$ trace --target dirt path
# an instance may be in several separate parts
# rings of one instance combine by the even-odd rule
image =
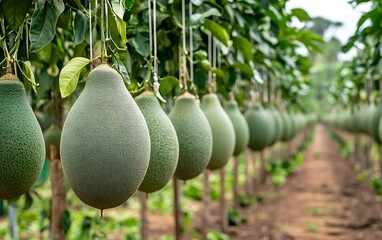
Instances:
[[[256,207],[241,211],[248,218],[248,223],[236,229],[232,227],[230,234],[232,239],[272,239],[289,240],[293,239],[300,240],[336,240],[341,239],[345,240],[360,239],[382,239],[382,222],[381,218],[382,210],[381,203],[377,202],[374,194],[366,182],[360,183],[356,181],[356,175],[350,163],[340,158],[338,147],[328,136],[323,126],[317,126],[315,130],[316,134],[315,139],[305,155],[305,163],[277,192],[271,191],[267,193],[267,201]]]

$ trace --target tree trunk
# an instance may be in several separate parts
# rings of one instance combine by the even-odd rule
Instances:
[[[226,178],[225,167],[223,167],[219,170],[220,172],[220,179],[221,177],[220,186],[220,207],[221,223],[221,231],[224,233],[228,232],[227,231],[227,226],[228,220],[227,216],[225,192],[225,182]]]
[[[141,240],[148,240],[149,234],[149,224],[148,219],[147,200],[147,194],[143,192],[139,192],[139,197],[141,205]]]
[[[263,149],[260,154],[261,161],[260,174],[260,182],[263,186],[265,184],[266,180],[266,158],[265,153],[266,149]]]
[[[52,240],[60,240],[65,239],[65,231],[61,224],[61,218],[65,212],[66,208],[66,192],[64,180],[64,176],[62,168],[61,161],[57,158],[58,154],[55,146],[51,145],[50,148],[50,158],[51,176],[52,202],[52,207],[51,226]]]
[[[181,184],[179,180],[174,177],[174,187],[173,185],[174,191],[174,208],[175,228],[175,239],[177,240],[181,240],[183,235],[182,221],[181,200]]]
[[[200,239],[203,240],[207,240],[208,230],[208,221],[209,211],[210,193],[210,189],[209,176],[210,172],[207,168],[204,172],[203,177],[204,175],[203,182],[204,189],[203,192],[203,204],[202,215],[202,219],[201,224],[202,222],[201,230],[201,234]]]
[[[249,149],[246,152],[245,164],[246,163],[245,169],[245,173],[246,179],[245,177],[246,189],[246,194],[248,197],[252,195],[252,190],[251,192],[252,186],[252,176],[250,175],[251,157],[251,151]]]
[[[253,188],[253,195],[256,196],[258,192],[259,188],[259,182],[260,178],[259,177],[260,169],[258,167],[256,156],[256,152],[253,151],[251,155],[252,155],[252,158],[253,170],[254,168],[253,172],[254,172],[252,177],[253,181],[252,180]]]
[[[238,190],[239,192],[239,158],[240,157],[236,156],[234,158],[234,170],[233,191],[233,199],[234,207],[237,208],[239,207]]]
[[[17,208],[14,203],[13,203],[9,201],[8,204],[8,213],[10,225],[10,233],[12,240],[18,240],[19,238],[19,234],[18,219]]]

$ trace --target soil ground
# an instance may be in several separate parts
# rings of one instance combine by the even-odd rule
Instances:
[[[269,186],[265,186],[262,192],[265,198],[264,202],[258,205],[238,210],[246,218],[247,222],[239,226],[229,226],[228,231],[231,240],[362,240],[375,240],[382,239],[382,202],[377,201],[376,196],[367,181],[359,182],[356,178],[357,174],[350,160],[341,159],[337,144],[329,137],[325,128],[319,125],[315,127],[315,136],[314,140],[305,153],[304,163],[285,183],[279,190],[274,190]],[[212,203],[211,208],[210,228],[219,230],[218,220],[218,203]],[[172,219],[166,219],[161,218],[162,225],[157,229],[152,229],[154,233],[172,232]],[[200,228],[200,218],[196,218],[193,225],[196,229]],[[158,226],[157,219],[150,219],[151,226]],[[192,239],[189,235],[184,239]]]

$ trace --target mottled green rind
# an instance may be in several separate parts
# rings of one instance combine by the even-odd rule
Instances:
[[[275,109],[272,109],[270,110],[273,115],[276,126],[275,137],[272,142],[271,145],[275,143],[276,141],[280,140],[281,137],[283,132],[283,122],[282,117],[279,111]]]
[[[271,119],[271,115],[266,113],[261,106],[256,104],[252,106],[248,109],[244,115],[248,124],[250,133],[249,147],[255,151],[259,151],[265,148],[270,141],[272,136],[272,128],[271,124],[273,124],[273,119]]]
[[[232,100],[227,103],[225,108],[226,112],[232,123],[235,131],[235,148],[233,154],[234,156],[238,156],[239,154],[245,150],[248,145],[249,141],[249,128],[244,116],[243,115],[240,111],[239,109],[236,101]]]
[[[145,119],[149,130],[151,145],[150,163],[144,179],[138,190],[148,193],[151,193],[159,190],[165,186],[173,176],[178,162],[179,152],[178,138],[177,137],[176,132],[170,120],[161,107],[156,97],[152,93],[146,92],[134,99],[145,117]]]
[[[45,146],[46,152],[46,156],[49,160],[51,158],[50,151],[50,149],[51,145],[55,146],[57,153],[61,152],[60,151],[60,147],[61,131],[59,128],[53,125],[47,129],[44,133]]]
[[[194,178],[204,171],[210,160],[212,152],[212,133],[207,119],[199,107],[197,106],[195,98],[187,97],[179,97],[175,102],[175,104],[169,115],[170,120],[171,120],[176,131],[179,143],[179,160],[174,176],[181,180],[188,180]]]
[[[99,209],[104,209],[116,207],[125,202],[138,188],[142,182],[148,168],[150,155],[150,141],[149,132],[143,115],[127,90],[119,73],[105,64],[103,64],[92,70],[82,93],[69,112],[63,127],[61,141],[61,159],[65,176],[74,192],[84,203]]]
[[[216,94],[212,93],[203,96],[201,103],[201,108],[206,117],[208,121],[212,131],[213,143],[212,153],[210,161],[207,167],[208,169],[213,170],[219,169],[225,166],[232,155],[235,147],[235,133],[234,128],[231,121],[226,113],[222,107]]]
[[[40,127],[31,107],[28,103],[23,84],[19,81],[12,80],[10,81],[4,79],[0,81],[0,199],[9,199],[17,197],[25,193],[34,183],[40,174],[42,169],[45,157],[45,147],[43,135]]]

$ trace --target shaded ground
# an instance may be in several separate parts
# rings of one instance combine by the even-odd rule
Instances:
[[[315,139],[305,155],[305,164],[292,176],[287,181],[277,193],[269,193],[269,198],[262,205],[241,211],[248,219],[248,223],[236,229],[230,228],[231,239],[274,239],[281,240],[294,239],[321,240],[342,239],[346,240],[359,239],[382,239],[382,203],[377,201],[374,193],[367,184],[357,182],[355,173],[351,164],[340,158],[338,147],[328,136],[325,129],[321,126],[317,126]]]
[[[378,202],[375,194],[371,189],[368,182],[361,183],[356,180],[357,174],[354,170],[353,165],[348,161],[341,159],[337,144],[328,136],[326,129],[322,126],[316,126],[315,131],[315,139],[304,155],[305,162],[286,182],[278,191],[266,185],[262,193],[266,200],[261,204],[247,208],[240,209],[240,213],[247,218],[247,223],[234,227],[229,227],[228,233],[231,240],[362,240],[373,240],[382,239],[382,202]],[[151,216],[150,220],[152,228],[152,237],[157,238],[163,234],[173,232],[173,221],[172,217],[167,218]],[[211,206],[210,225],[211,230],[219,230],[219,224],[218,203],[214,202]],[[190,226],[196,230],[200,229],[200,218],[198,215]],[[200,214],[201,202],[196,202],[191,206]],[[194,239],[186,235],[184,239]]]

